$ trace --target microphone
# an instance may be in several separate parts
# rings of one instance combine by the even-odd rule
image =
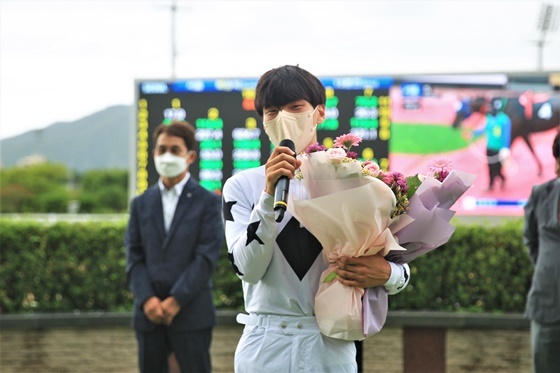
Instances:
[[[274,202],[275,220],[277,222],[281,222],[284,216],[287,206],[287,199],[289,188],[289,178],[285,176],[281,176],[278,180],[275,186],[275,198]],[[290,148],[294,153],[295,158],[295,145],[293,141],[289,139],[284,139],[280,142],[279,146],[284,146]]]

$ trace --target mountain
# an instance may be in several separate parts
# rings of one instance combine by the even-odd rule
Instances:
[[[52,163],[63,163],[70,169],[81,172],[92,169],[107,169],[114,168],[125,169],[129,167],[133,115],[132,108],[126,105],[115,105],[72,122],[58,122],[42,129],[30,131],[14,137],[0,140],[0,159],[3,167],[12,167],[28,158],[41,157]]]

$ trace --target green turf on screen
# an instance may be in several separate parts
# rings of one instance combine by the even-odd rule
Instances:
[[[467,141],[462,137],[460,131],[449,126],[425,124],[391,123],[391,131],[390,152],[395,153],[416,154],[420,155],[447,152],[466,148],[468,145]]]

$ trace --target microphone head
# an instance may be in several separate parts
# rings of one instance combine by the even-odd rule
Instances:
[[[275,221],[277,222],[281,222],[283,219],[285,213],[285,209],[283,208],[277,208],[279,209],[275,209]]]
[[[280,141],[279,146],[284,146],[290,148],[295,154],[295,146],[294,142],[290,139],[284,139]]]

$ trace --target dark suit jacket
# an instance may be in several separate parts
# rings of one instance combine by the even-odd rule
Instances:
[[[181,307],[171,326],[177,330],[187,331],[207,328],[216,325],[216,319],[211,290],[211,277],[219,257],[224,237],[220,197],[204,188],[191,176],[185,185],[179,198],[174,217],[168,233],[165,232],[161,194],[157,184],[150,187],[141,195],[134,198],[131,204],[129,221],[125,238],[126,252],[126,271],[129,284],[135,298],[132,327],[140,331],[151,331],[157,326],[149,321],[142,310],[143,303],[153,295],[163,300],[171,295],[176,298]]]
[[[531,288],[528,295],[526,307],[526,316],[530,319],[543,323],[551,323],[560,321],[560,224],[559,217],[560,179],[555,179],[543,184],[533,187],[531,195],[525,207],[524,240],[535,268]]]

